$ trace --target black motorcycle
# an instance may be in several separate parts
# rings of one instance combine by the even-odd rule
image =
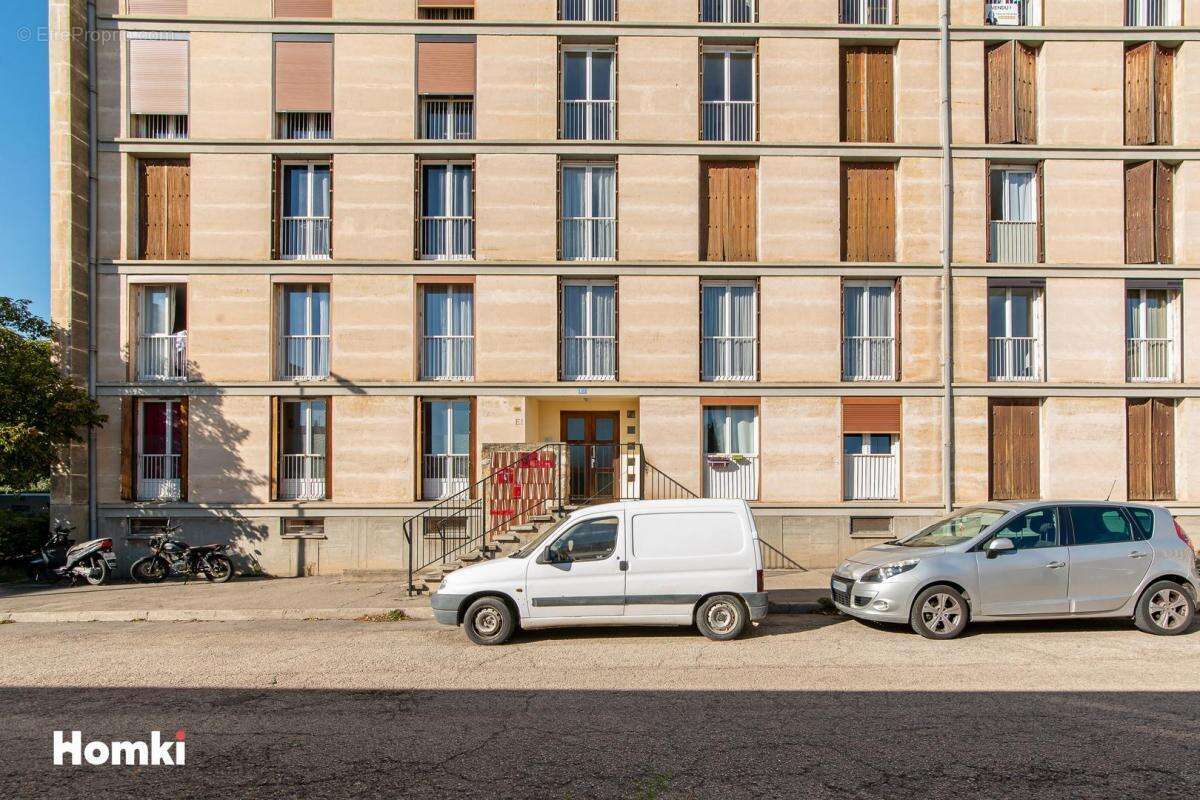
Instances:
[[[225,553],[230,549],[226,543],[193,547],[175,537],[181,526],[169,524],[163,533],[152,536],[149,541],[152,554],[134,562],[130,569],[130,575],[135,581],[145,583],[158,583],[170,575],[180,575],[186,579],[197,575],[215,583],[225,583],[233,576],[233,563]]]
[[[75,527],[65,520],[56,520],[50,538],[28,562],[27,571],[29,578],[34,582],[51,581],[69,578],[73,584],[82,578],[92,585],[102,585],[107,581],[116,568],[116,557],[112,550],[113,542],[108,538],[87,540],[77,545],[70,535]]]

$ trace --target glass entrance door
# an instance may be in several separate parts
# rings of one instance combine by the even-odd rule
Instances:
[[[619,446],[619,412],[562,412],[561,420],[562,438],[567,444],[569,468],[570,495],[572,502],[602,502],[614,499],[616,484],[616,464]]]

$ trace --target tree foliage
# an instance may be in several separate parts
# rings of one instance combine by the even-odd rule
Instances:
[[[0,297],[0,484],[12,491],[19,491],[44,482],[52,472],[64,466],[64,446],[82,441],[89,426],[102,425],[105,419],[94,399],[64,375],[55,356],[52,325],[29,311],[29,301]]]

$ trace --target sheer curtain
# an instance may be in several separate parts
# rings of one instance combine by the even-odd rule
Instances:
[[[1004,220],[1012,222],[1036,222],[1036,214],[1034,198],[1034,174],[1030,171],[1009,170],[1005,172],[1004,196],[1005,200],[1005,213]]]
[[[610,259],[615,257],[615,169],[611,167],[592,167],[591,216],[596,218],[592,233],[592,257],[599,259]]]
[[[591,374],[597,377],[611,377],[615,375],[615,286],[611,284],[593,284],[591,288],[591,309],[592,335],[600,338],[593,340]]]

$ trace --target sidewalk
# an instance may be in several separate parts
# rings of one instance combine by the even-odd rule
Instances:
[[[357,579],[332,576],[300,578],[235,578],[226,584],[216,585],[200,580],[187,583],[173,579],[160,584],[118,583],[99,587],[62,585],[44,586],[21,583],[0,585],[0,621],[27,622],[330,620],[341,620],[386,614],[398,609],[413,619],[432,619],[427,595],[408,598],[403,579]],[[817,597],[827,595],[829,570],[815,570],[808,572],[775,572],[765,577],[774,613],[805,613],[819,609]]]

